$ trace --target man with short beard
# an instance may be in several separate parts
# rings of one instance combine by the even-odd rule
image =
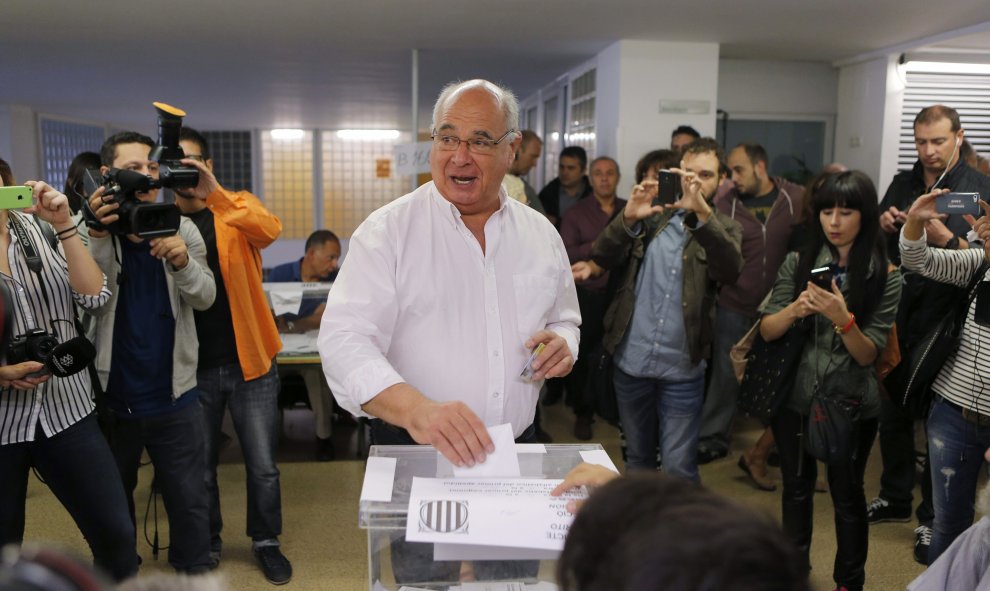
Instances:
[[[727,161],[734,190],[716,199],[716,209],[740,224],[743,230],[742,249],[744,267],[738,281],[721,288],[716,306],[715,334],[713,347],[712,368],[706,393],[698,451],[698,463],[703,464],[728,455],[730,432],[739,387],[729,356],[730,349],[752,326],[759,315],[757,308],[772,288],[788,248],[794,226],[801,222],[805,189],[782,178],[771,177],[768,170],[768,157],[764,147],[754,143],[741,143],[729,152]],[[766,464],[745,454],[740,460],[740,465],[760,488],[771,490],[776,486],[766,477]]]

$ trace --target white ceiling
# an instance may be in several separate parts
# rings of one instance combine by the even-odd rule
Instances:
[[[154,121],[150,101],[163,100],[189,111],[188,124],[207,130],[276,127],[409,127],[411,106],[411,49],[420,49],[420,104],[425,115],[442,85],[450,80],[483,77],[509,85],[523,98],[619,39],[718,42],[724,58],[805,60],[831,62],[990,21],[990,3],[986,0],[802,0],[694,1],[618,0],[591,2],[579,0],[285,0],[169,1],[131,0],[4,0],[0,16],[0,104],[24,104],[42,112],[148,130]],[[967,38],[965,47],[990,48],[990,32]]]

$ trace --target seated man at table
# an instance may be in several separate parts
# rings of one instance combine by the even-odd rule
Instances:
[[[306,242],[304,256],[298,260],[279,265],[271,269],[268,278],[268,282],[331,282],[336,278],[341,252],[341,244],[339,238],[330,230],[322,229],[311,233]],[[309,330],[318,329],[326,303],[303,300],[299,313],[295,315],[289,314],[281,315],[276,319],[280,333],[303,333]]]
[[[341,249],[339,238],[330,230],[321,229],[312,233],[306,241],[305,254],[301,259],[274,267],[269,273],[268,282],[324,282],[333,281],[337,274]],[[335,454],[331,438],[332,430],[333,404],[330,391],[322,372],[318,366],[290,365],[279,369],[285,386],[302,377],[315,416],[317,441],[316,459],[320,461],[332,460]],[[318,328],[325,307],[326,293],[322,291],[318,297],[309,297],[304,291],[298,313],[289,313],[276,316],[276,323],[280,333],[299,334]],[[314,339],[313,348],[314,354],[316,349]]]

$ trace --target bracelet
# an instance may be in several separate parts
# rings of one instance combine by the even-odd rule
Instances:
[[[954,236],[949,239],[945,245],[944,249],[959,249],[960,239],[958,236]]]
[[[78,231],[78,225],[73,224],[73,225],[61,231],[55,233],[56,237],[61,239],[65,234],[69,234],[74,231]]]
[[[62,242],[74,236],[78,236],[78,229],[73,226],[71,233],[63,235],[62,233],[57,233],[56,236],[59,241]]]
[[[854,314],[850,312],[849,315],[849,320],[844,327],[840,327],[833,323],[833,328],[836,334],[841,335],[845,335],[851,330],[854,325],[856,320]]]

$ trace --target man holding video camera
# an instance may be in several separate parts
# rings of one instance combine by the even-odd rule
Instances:
[[[104,277],[84,245],[72,220],[67,197],[45,183],[29,181],[24,188],[30,208],[21,211],[0,209],[0,329],[3,360],[0,364],[0,547],[24,542],[26,496],[32,466],[72,517],[91,549],[95,563],[118,582],[135,574],[138,567],[133,524],[127,512],[124,491],[114,459],[96,421],[89,374],[84,371],[94,352],[87,342],[88,356],[78,344],[74,321],[75,303],[85,310],[103,306],[111,296]],[[15,185],[5,163],[0,159],[0,188]],[[77,360],[66,359],[63,350]],[[47,358],[34,355],[47,352]]]
[[[575,280],[581,280],[612,268],[617,275],[615,295],[605,315],[604,349],[614,356],[614,382],[620,418],[627,443],[627,470],[656,470],[658,444],[664,471],[699,482],[696,453],[704,395],[705,359],[710,357],[714,318],[714,302],[718,285],[735,283],[743,266],[741,251],[742,230],[739,223],[712,208],[711,200],[724,176],[723,152],[716,140],[701,137],[684,148],[680,169],[671,171],[681,175],[681,197],[659,193],[657,181],[644,181],[635,187],[621,214],[612,219],[595,242],[591,254],[595,265],[580,263],[573,266]]]
[[[918,197],[936,188],[945,188],[955,192],[978,192],[983,200],[990,198],[990,179],[969,167],[959,155],[964,133],[958,113],[952,108],[942,105],[932,105],[921,110],[914,120],[914,136],[918,158],[911,170],[898,173],[891,183],[880,205],[880,224],[887,237],[887,252],[892,262],[899,264],[898,236],[911,206]],[[890,397],[882,397],[879,436],[883,467],[879,496],[867,504],[868,521],[873,524],[889,521],[910,521],[915,473],[914,421],[917,417],[911,408],[901,405],[910,364],[902,362],[883,382]],[[941,318],[954,298],[954,287],[935,282],[905,269],[902,273],[904,284],[896,321],[899,343],[903,358],[908,360],[910,351]],[[924,225],[928,246],[947,249],[968,249],[966,236],[971,227],[960,215],[951,215],[946,220],[933,219]],[[919,523],[916,533],[914,556],[916,561],[926,564],[933,516],[930,469],[926,458],[922,489],[922,500],[915,513]]]
[[[126,205],[134,211],[134,199],[143,204],[154,203],[157,193],[153,182],[143,184],[141,192],[123,188],[113,197],[106,195],[112,187],[102,186],[90,195],[89,250],[107,278],[112,293],[108,304],[95,312],[96,365],[113,417],[110,439],[134,518],[134,493],[142,451],[146,448],[155,469],[155,488],[161,492],[169,520],[169,562],[178,572],[201,573],[215,566],[210,556],[209,505],[204,475],[206,469],[205,438],[197,387],[198,342],[193,311],[209,309],[215,299],[216,283],[208,267],[203,239],[193,222],[182,217],[176,234],[167,235],[170,215],[166,208],[149,209],[155,216],[133,216],[125,227],[118,212]],[[150,159],[155,143],[148,137],[132,132],[121,132],[106,139],[101,150],[102,172],[131,171],[158,180],[159,163]]]
[[[217,474],[221,429],[225,412],[228,408],[242,449],[247,477],[247,533],[252,539],[254,552],[268,581],[277,585],[288,582],[292,574],[291,564],[281,552],[278,538],[282,529],[280,475],[275,460],[280,422],[278,405],[279,377],[274,358],[282,345],[262,287],[261,249],[272,243],[282,231],[281,220],[266,209],[257,197],[245,191],[230,191],[222,188],[213,173],[213,163],[206,138],[194,129],[183,127],[178,138],[185,156],[182,162],[199,170],[199,184],[191,189],[175,189],[179,211],[199,228],[206,246],[208,264],[217,282],[217,294],[213,306],[194,313],[200,345],[197,375],[201,404],[206,422],[206,482],[210,500],[211,553],[216,560],[220,559],[222,521]]]

